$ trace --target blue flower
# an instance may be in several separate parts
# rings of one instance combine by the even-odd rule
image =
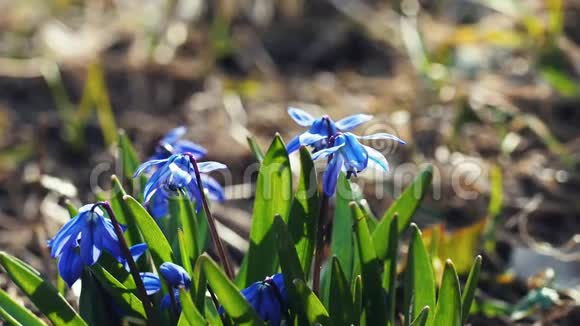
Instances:
[[[154,154],[150,158],[150,160],[165,159],[175,153],[190,153],[197,159],[201,159],[207,154],[207,150],[201,146],[190,141],[181,139],[185,134],[187,130],[184,126],[180,126],[171,130],[160,140],[158,145],[155,149]]]
[[[121,252],[117,236],[110,220],[105,217],[103,211],[98,207],[94,207],[93,203],[80,208],[78,214],[64,225],[57,233],[54,238],[50,240],[49,245],[51,248],[51,257],[55,258],[60,256],[64,250],[80,246],[80,256],[84,264],[91,266],[97,261],[101,254],[102,250],[107,250],[115,257],[121,257]]]
[[[182,267],[173,263],[169,262],[165,262],[160,266],[159,271],[162,276],[167,281],[168,285],[174,288],[181,288],[183,287],[188,289],[191,285],[191,279],[189,275],[186,270]]]
[[[159,271],[170,287],[170,291],[173,291],[176,300],[178,312],[180,312],[181,308],[179,292],[180,287],[188,290],[191,285],[191,279],[190,277],[183,267],[170,262],[165,262],[160,266]],[[140,273],[141,278],[142,278],[147,295],[151,295],[161,290],[161,282],[158,276],[152,273],[147,272],[145,273]],[[166,294],[161,301],[161,309],[168,309],[171,305],[171,301],[170,294]]]
[[[283,316],[286,312],[288,308],[288,296],[285,287],[283,275],[279,273],[260,281],[256,282],[241,291],[242,294],[257,313],[263,321],[270,322],[269,325],[275,326],[280,324]],[[218,309],[221,315],[224,311],[223,306]]]
[[[351,133],[339,133],[330,138],[330,143],[331,147],[321,150],[313,154],[312,159],[315,160],[322,158],[331,156],[327,168],[324,173],[323,178],[323,190],[327,196],[331,196],[335,193],[337,180],[341,171],[346,172],[348,177],[362,171],[370,164],[374,165],[386,172],[389,170],[388,162],[380,152],[368,146],[363,145],[359,143],[358,139],[383,139],[394,140],[400,143],[404,144],[405,142],[393,135],[385,133],[379,133],[366,136],[357,136]]]
[[[198,211],[201,207],[201,194],[199,190],[195,176],[194,168],[191,162],[189,153],[176,153],[165,159],[151,160],[144,163],[136,170],[134,177],[146,172],[156,167],[157,169],[148,180],[144,190],[145,202],[154,217],[158,218],[167,215],[167,205],[169,197],[174,195],[179,191],[185,191],[191,199],[196,201]],[[207,175],[201,174],[203,187],[208,190],[210,199],[223,200],[225,196],[224,191],[219,183]],[[207,173],[215,170],[228,168],[225,165],[217,162],[208,161],[197,163],[200,173]]]
[[[300,109],[294,108],[289,108],[288,113],[295,122],[304,127],[310,127],[309,130],[295,137],[288,143],[287,148],[288,154],[296,151],[302,145],[315,147],[315,152],[326,147],[328,139],[339,131],[345,132],[353,129],[363,123],[372,119],[372,115],[360,114],[351,115],[335,122],[328,116],[323,116],[316,119],[306,112]]]
[[[51,257],[55,258],[59,257],[58,269],[61,276],[67,283],[70,287],[81,276],[83,265],[92,266],[97,262],[103,250],[105,250],[112,254],[118,260],[122,255],[118,239],[111,221],[105,217],[103,211],[98,207],[94,207],[94,203],[84,206],[79,209],[79,213],[65,224],[57,233],[53,238],[48,241],[48,245],[51,250]]]

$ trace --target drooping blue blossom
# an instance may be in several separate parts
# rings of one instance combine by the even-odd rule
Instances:
[[[193,165],[191,164],[189,153],[176,153],[165,159],[151,160],[144,163],[136,170],[134,177],[147,172],[155,167],[156,170],[149,179],[144,190],[145,203],[154,217],[157,218],[167,215],[167,211],[168,201],[170,197],[176,195],[178,191],[182,191],[186,192],[190,199],[196,201],[198,211],[201,207],[201,194],[198,188]],[[217,162],[208,161],[197,163],[201,176],[203,187],[208,190],[208,198],[222,201],[225,198],[224,191],[220,184],[212,178],[204,174],[216,170],[228,168],[225,165]]]
[[[328,146],[328,139],[339,131],[344,132],[349,131],[366,122],[372,119],[372,115],[362,114],[357,114],[349,116],[335,122],[329,116],[325,115],[316,119],[308,113],[300,109],[294,108],[289,108],[288,113],[293,120],[298,124],[304,127],[310,127],[309,130],[295,137],[288,143],[287,148],[288,154],[296,151],[301,145],[314,147],[315,152]]]
[[[284,282],[283,274],[279,273],[260,281],[256,282],[241,291],[242,294],[257,313],[263,321],[269,322],[269,325],[276,326],[280,325],[283,316],[285,315],[288,308],[288,297]],[[221,315],[224,311],[223,306],[218,309]]]
[[[162,276],[166,281],[174,295],[176,300],[178,312],[180,312],[181,308],[179,290],[181,288],[189,289],[191,285],[191,279],[190,277],[183,267],[170,262],[165,262],[160,266],[159,271]],[[158,276],[152,273],[147,272],[145,273],[140,273],[145,288],[148,295],[151,295],[161,290],[161,282]],[[171,301],[170,294],[166,294],[161,301],[161,309],[168,309],[171,305]]]
[[[159,271],[163,278],[167,281],[168,285],[174,288],[189,288],[191,285],[191,279],[189,275],[186,270],[182,267],[173,263],[169,262],[165,262],[160,266]]]
[[[117,259],[122,256],[118,238],[114,230],[113,225],[109,219],[105,217],[104,212],[98,207],[94,207],[95,204],[89,204],[80,208],[78,214],[66,223],[48,243],[51,250],[51,257],[55,258],[59,257],[59,271],[64,280],[71,286],[80,276],[83,265],[91,266],[95,264],[101,255],[102,251],[105,250],[112,254]]]
[[[330,138],[330,147],[318,151],[313,154],[312,159],[315,160],[331,156],[327,167],[323,175],[323,190],[327,196],[331,196],[335,193],[337,180],[341,171],[346,172],[348,178],[364,170],[370,164],[378,167],[386,172],[390,169],[387,161],[383,154],[373,148],[361,144],[357,139],[382,139],[393,140],[403,144],[406,143],[394,135],[383,133],[379,133],[366,136],[357,136],[351,133],[343,133],[339,132]]]
[[[180,126],[169,131],[159,142],[154,153],[149,160],[155,160],[168,158],[170,156],[175,153],[190,153],[197,159],[201,159],[207,154],[207,150],[203,147],[188,140],[180,139],[186,134],[187,130],[185,126]]]

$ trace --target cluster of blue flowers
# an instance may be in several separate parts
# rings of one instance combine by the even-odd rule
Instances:
[[[376,150],[359,142],[360,139],[367,140],[381,139],[390,140],[405,144],[405,142],[392,134],[384,133],[378,133],[365,136],[358,136],[348,132],[373,118],[369,115],[361,114],[352,115],[335,122],[327,115],[315,118],[303,110],[291,108],[287,111],[291,118],[301,126],[310,127],[309,130],[293,138],[287,146],[287,150],[290,154],[295,151],[301,146],[313,146],[313,160],[329,157],[328,166],[323,175],[323,190],[327,196],[331,196],[335,193],[337,180],[341,171],[345,172],[348,178],[364,170],[369,164],[374,165],[387,172],[390,168],[383,154]]]
[[[178,194],[186,195],[200,210],[206,197],[216,201],[225,200],[224,190],[220,184],[206,173],[227,168],[224,164],[212,161],[198,162],[208,153],[203,147],[182,138],[187,130],[182,126],[169,132],[158,144],[153,155],[135,171],[134,177],[151,173],[143,192],[145,205],[155,219],[159,219],[167,215],[169,198]],[[350,178],[371,165],[375,165],[388,172],[389,166],[384,156],[374,149],[359,143],[361,139],[382,139],[391,140],[405,144],[402,140],[391,134],[383,133],[361,136],[350,133],[352,129],[372,119],[370,115],[356,114],[334,122],[328,115],[316,118],[302,110],[291,108],[287,112],[298,124],[310,128],[292,139],[287,146],[288,153],[294,152],[301,146],[313,147],[313,160],[328,158],[328,166],[323,175],[323,192],[330,197],[335,193],[337,180],[341,170]],[[59,258],[58,267],[60,275],[70,287],[80,277],[84,266],[93,266],[99,259],[103,251],[108,252],[129,270],[128,257],[124,256],[120,241],[111,220],[97,203],[83,206],[77,215],[64,225],[48,243],[53,258]],[[275,274],[240,291],[262,319],[278,326],[288,313],[288,296],[282,274]],[[167,308],[174,304],[176,310],[180,311],[179,288],[190,289],[191,279],[186,270],[180,266],[166,261],[159,267],[159,273],[172,292],[163,297],[161,307]],[[147,295],[153,295],[161,290],[161,280],[155,273],[141,272],[140,276]],[[147,245],[143,243],[128,248],[134,262],[147,250]],[[220,306],[220,314],[225,313]]]

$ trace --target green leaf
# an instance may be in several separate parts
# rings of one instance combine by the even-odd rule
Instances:
[[[82,318],[90,325],[111,325],[120,323],[120,321],[115,318],[117,314],[108,310],[111,306],[110,301],[110,297],[106,295],[89,271],[86,268],[83,272],[81,277],[82,281],[82,287],[79,302],[79,311]]]
[[[259,163],[262,163],[264,159],[264,154],[262,150],[257,143],[255,137],[253,136],[248,136],[247,139],[250,149],[256,158]]]
[[[357,275],[354,279],[352,286],[353,287],[352,291],[353,295],[353,307],[356,319],[354,324],[359,325],[363,311],[362,280],[361,275]]]
[[[127,229],[124,233],[126,241],[129,246],[130,246],[144,242],[139,230],[138,225],[129,207],[124,198],[127,194],[123,188],[119,180],[116,175],[112,175],[111,178],[112,186],[110,203],[112,208],[115,213],[119,223],[124,225]]]
[[[330,325],[357,325],[357,319],[354,304],[353,306],[352,296],[348,282],[340,265],[340,263],[336,257],[332,257],[332,265],[330,285],[330,297],[329,299]]]
[[[426,306],[435,307],[435,291],[436,287],[431,259],[426,249],[421,237],[421,233],[418,227],[413,223],[411,226],[411,234],[405,274],[404,289],[404,311],[412,313],[410,317],[406,319],[408,322],[417,318],[421,310]],[[433,317],[429,317],[429,324],[431,325]]]
[[[137,153],[134,148],[130,140],[123,129],[118,129],[118,146],[119,154],[123,171],[123,177],[129,180],[132,180],[134,172],[136,171],[140,164]]]
[[[213,302],[210,298],[205,298],[205,294],[204,296],[205,304],[205,316],[210,325],[215,326],[223,326],[223,325],[222,319],[218,311]]]
[[[84,321],[50,283],[42,279],[39,273],[30,266],[16,258],[11,256],[4,252],[0,252],[0,263],[4,268],[12,280],[30,299],[41,312],[46,315],[51,322],[56,326],[65,325],[87,325]]]
[[[46,324],[27,309],[22,306],[14,301],[4,290],[0,289],[0,309],[3,312],[0,312],[0,316],[9,322],[18,325],[42,326],[46,326]]]
[[[89,65],[87,79],[87,90],[90,92],[92,100],[95,106],[96,111],[105,142],[107,145],[111,145],[116,141],[117,133],[115,118],[111,106],[105,83],[104,73],[101,63],[96,62]]]
[[[205,274],[203,273],[201,265],[199,258],[195,264],[192,275],[192,287],[191,291],[195,296],[193,299],[198,311],[205,311],[206,307],[205,308],[206,295],[205,297],[207,287]]]
[[[336,195],[336,200],[335,213],[333,221],[331,244],[331,252],[340,262],[347,279],[351,279],[353,273],[354,249],[352,227],[352,215],[348,204],[354,199],[350,183],[346,178],[345,173],[341,173],[337,182]]]
[[[195,261],[201,252],[199,246],[198,239],[198,224],[197,217],[193,203],[183,195],[170,199],[171,218],[178,218],[183,229],[183,236],[184,246],[187,248],[188,258],[191,262]]]
[[[209,284],[227,313],[237,324],[244,325],[264,325],[255,311],[235,286],[224,274],[217,265],[216,263],[206,256],[201,256],[199,259],[200,263],[206,277],[208,284]]]
[[[258,174],[250,238],[250,246],[247,254],[248,260],[246,278],[241,287],[245,287],[250,284],[276,272],[277,268],[277,252],[272,231],[274,216],[278,213],[286,222],[292,200],[292,176],[289,158],[284,143],[278,134],[271,145],[263,161]]]
[[[302,170],[300,176],[296,193],[293,201],[288,219],[288,226],[293,239],[296,241],[295,245],[304,274],[307,279],[310,272],[314,252],[319,216],[319,200],[318,186],[316,176],[316,171],[309,151],[304,146],[300,150],[300,157]]]
[[[189,249],[186,244],[183,232],[181,229],[178,229],[178,239],[180,256],[181,260],[180,263],[184,268],[190,276],[191,274],[192,276],[193,269],[191,259],[190,261]]]
[[[399,236],[397,223],[399,216],[395,215],[392,220],[389,229],[390,229],[390,233],[387,239],[382,240],[388,242],[388,248],[384,263],[383,282],[383,286],[387,293],[387,315],[390,325],[395,325],[396,292],[397,266]]]
[[[388,242],[382,242],[381,239],[385,239],[389,233],[389,228],[391,220],[396,213],[399,217],[398,226],[398,232],[401,233],[407,229],[413,215],[417,209],[425,194],[431,185],[433,173],[433,168],[430,166],[425,169],[390,207],[385,214],[373,233],[373,240],[375,244],[375,248],[379,259],[384,259],[388,250]]]
[[[208,325],[207,321],[203,317],[194,304],[191,296],[189,291],[182,288],[180,291],[180,301],[182,308],[182,312],[178,324],[181,325],[182,323],[182,319],[188,323],[182,325],[186,325],[188,324],[193,326],[202,325]]]
[[[429,325],[439,325],[462,326],[462,319],[461,315],[462,313],[460,289],[458,276],[451,260],[447,260],[445,266],[435,314],[433,322]]]
[[[474,298],[479,278],[479,274],[481,269],[482,261],[482,257],[478,255],[475,259],[471,269],[467,280],[465,286],[462,296],[462,324],[466,323],[468,318],[470,309]]]
[[[91,267],[91,271],[105,291],[109,294],[116,304],[120,306],[125,311],[136,317],[146,318],[144,307],[141,301],[134,293],[135,289],[130,289],[126,287],[102,266],[98,263]]]
[[[416,319],[411,323],[411,326],[425,326],[427,322],[430,308],[428,307],[430,306],[425,306],[420,312]]]
[[[354,223],[362,275],[363,281],[363,303],[366,314],[366,320],[368,325],[386,325],[387,321],[385,311],[387,310],[384,292],[382,286],[382,282],[380,273],[381,267],[378,260],[364,214],[360,208],[355,202],[351,202],[350,206]]]
[[[127,204],[140,230],[144,240],[147,244],[157,270],[159,266],[165,262],[173,262],[175,261],[171,247],[161,230],[151,215],[147,212],[145,208],[131,196],[126,195],[122,198]]]
[[[297,295],[300,299],[300,303],[305,309],[304,314],[310,325],[314,325],[318,323],[322,325],[326,325],[328,321],[329,316],[323,304],[303,281],[299,279],[294,279],[292,283],[293,283],[293,287],[296,291]]]
[[[78,213],[78,209],[74,206],[70,200],[66,199],[65,202],[65,206],[69,214],[69,216],[71,219],[75,217]]]

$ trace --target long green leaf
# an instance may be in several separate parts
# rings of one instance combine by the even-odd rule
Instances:
[[[260,163],[262,163],[264,159],[264,154],[262,150],[257,143],[254,136],[248,136],[247,138],[248,144],[251,150],[258,161]]]
[[[179,217],[181,226],[183,228],[184,244],[187,249],[189,259],[191,262],[195,261],[201,252],[197,238],[198,238],[198,226],[197,215],[193,203],[182,195],[169,201],[177,200],[178,216],[171,216],[171,218]]]
[[[245,299],[240,292],[235,286],[224,274],[217,265],[216,263],[206,256],[201,256],[199,259],[208,283],[209,284],[227,313],[238,325],[265,325],[251,306]]]
[[[123,175],[125,179],[131,180],[134,173],[140,164],[137,154],[131,142],[123,129],[118,129],[118,146],[119,154],[123,171]]]
[[[380,265],[373,244],[364,213],[355,202],[351,202],[350,206],[354,223],[362,275],[363,281],[363,304],[365,309],[367,325],[387,325],[386,311],[387,309],[385,295],[382,286],[382,282],[380,272]]]
[[[329,302],[330,324],[333,325],[355,325],[357,322],[355,307],[352,300],[352,296],[348,282],[340,265],[340,263],[336,257],[332,257],[332,265],[330,285],[330,297]]]
[[[179,321],[180,325],[183,318],[188,324],[193,326],[202,325],[206,325],[208,324],[196,307],[189,292],[182,288],[180,291],[180,301],[182,308],[182,312]]]
[[[411,316],[406,319],[408,323],[417,317],[425,306],[435,307],[435,288],[436,288],[433,270],[430,256],[426,249],[421,237],[421,233],[418,227],[414,223],[410,225],[412,233],[410,239],[410,243],[405,274],[404,295],[404,312],[410,311]],[[434,314],[430,314],[428,324],[431,324]]]
[[[430,306],[425,306],[420,312],[418,316],[411,324],[411,326],[425,326],[427,322],[430,308],[428,307]]]
[[[253,213],[253,221],[250,236],[250,247],[247,254],[248,258],[246,278],[241,287],[246,286],[276,272],[277,266],[277,252],[272,231],[273,218],[277,213],[286,221],[290,208],[292,196],[292,176],[288,154],[281,138],[277,134],[265,156],[259,171]]]
[[[354,279],[352,286],[353,302],[353,310],[355,314],[356,319],[354,324],[359,325],[362,319],[363,311],[362,281],[361,275],[357,275]]]
[[[340,262],[347,279],[351,279],[353,273],[354,249],[352,227],[352,215],[348,204],[354,199],[350,183],[346,178],[345,173],[341,173],[337,182],[336,195],[336,200],[335,213],[333,223],[331,242],[331,252]]]
[[[297,290],[297,295],[300,299],[302,304],[306,310],[304,311],[306,319],[308,320],[310,325],[314,325],[318,324],[323,325],[327,325],[329,316],[323,304],[303,281],[299,279],[293,279],[293,287]]]
[[[150,252],[156,267],[158,269],[161,264],[165,262],[174,262],[175,260],[171,247],[161,230],[155,221],[142,205],[130,196],[126,195],[122,198],[127,204],[138,226],[145,241],[148,245],[149,252]]]
[[[466,323],[468,318],[470,309],[475,295],[479,278],[479,274],[481,269],[482,261],[482,257],[478,255],[475,259],[471,269],[467,280],[465,286],[462,296],[462,324]]]
[[[397,225],[398,218],[396,214],[391,221],[389,238],[382,240],[388,242],[387,256],[385,257],[383,277],[383,286],[387,293],[387,317],[391,326],[395,325],[396,292],[397,267],[399,234]]]
[[[438,325],[461,326],[462,322],[461,313],[462,313],[460,289],[458,276],[451,260],[446,260],[442,281],[433,322],[429,325]]]
[[[117,313],[110,311],[111,306],[110,298],[101,288],[89,271],[86,268],[83,272],[81,277],[82,281],[82,287],[79,302],[79,311],[82,318],[90,325],[106,325],[117,324],[121,321],[116,320]]]
[[[84,321],[50,283],[42,279],[39,273],[30,266],[16,258],[11,256],[4,252],[0,252],[0,263],[4,268],[12,280],[30,299],[41,312],[44,313],[55,326],[66,325],[87,325]]]
[[[398,224],[398,232],[401,233],[406,230],[410,223],[413,215],[419,206],[425,194],[431,185],[433,173],[433,168],[430,166],[423,171],[403,193],[389,208],[378,225],[373,233],[373,240],[378,257],[382,260],[387,255],[388,249],[388,242],[382,242],[381,239],[385,239],[389,233],[389,228],[392,219],[396,213],[399,219]]]
[[[306,279],[308,279],[310,272],[316,239],[319,215],[319,199],[318,186],[316,176],[316,171],[309,151],[304,146],[300,150],[301,172],[296,193],[293,201],[288,219],[288,226],[295,243],[296,248]]]
[[[21,325],[40,326],[46,326],[46,324],[27,309],[22,306],[14,301],[4,290],[0,289],[0,306],[3,311],[15,321]],[[3,318],[9,319],[5,317]]]
[[[124,311],[136,317],[146,318],[144,307],[140,299],[134,294],[134,290],[129,289],[126,287],[110,273],[99,264],[97,263],[91,267],[91,271],[105,291],[109,294],[116,304],[123,308]]]
[[[110,203],[120,224],[123,224],[127,228],[124,234],[129,246],[143,242],[143,240],[136,221],[128,205],[123,199],[125,195],[127,195],[116,175],[111,176],[112,187]]]

